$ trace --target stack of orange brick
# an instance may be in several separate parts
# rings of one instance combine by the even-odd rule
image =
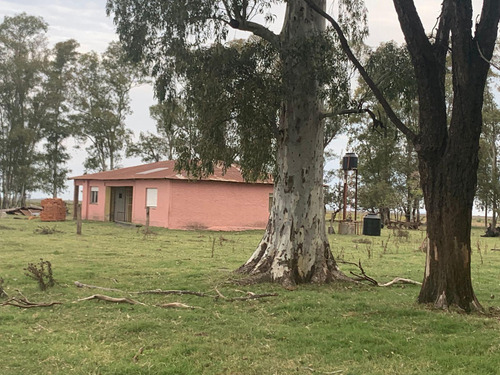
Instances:
[[[65,221],[66,217],[66,206],[65,202],[61,199],[58,198],[54,199],[48,198],[41,201],[41,205],[43,209],[40,215],[41,221]]]

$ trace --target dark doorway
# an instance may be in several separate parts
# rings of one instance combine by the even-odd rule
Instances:
[[[132,205],[133,187],[112,187],[111,194],[111,211],[110,220],[113,221],[127,222],[131,222],[132,214]]]

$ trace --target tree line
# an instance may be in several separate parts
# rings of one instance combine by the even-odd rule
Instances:
[[[351,118],[345,131],[349,138],[349,145],[359,156],[359,182],[358,203],[361,208],[371,212],[380,212],[384,224],[390,220],[390,213],[407,221],[419,221],[419,211],[423,206],[423,196],[420,184],[417,153],[407,137],[396,129],[366,84],[360,79],[354,95],[357,101],[366,104],[376,112],[384,126],[375,130],[371,125],[369,118],[359,117]],[[415,77],[409,53],[405,45],[399,46],[393,42],[387,42],[374,49],[365,49],[363,60],[368,72],[378,83],[381,90],[398,116],[413,130],[417,130],[418,118],[418,95]],[[499,90],[497,77],[492,70],[484,93],[483,120],[479,157],[478,178],[475,203],[476,207],[485,211],[485,215],[491,213],[491,221],[485,218],[485,227],[491,222],[492,228],[496,227],[500,204],[500,181],[498,169],[500,144],[500,109],[494,95]],[[448,59],[445,86],[449,94],[452,90],[451,59]],[[448,108],[452,108],[452,96],[448,95],[446,99]]]
[[[64,189],[68,174],[66,163],[70,158],[68,147],[70,137],[86,149],[87,156],[83,164],[86,170],[105,170],[115,168],[120,159],[124,146],[131,136],[131,132],[125,126],[125,118],[130,112],[130,102],[129,91],[140,77],[138,68],[127,62],[118,43],[111,43],[105,52],[100,55],[95,52],[78,53],[79,43],[74,40],[59,42],[52,47],[48,46],[47,33],[48,25],[42,18],[23,14],[5,18],[0,25],[0,181],[1,185],[0,204],[2,208],[25,204],[28,193],[37,190],[41,190],[55,197]]]

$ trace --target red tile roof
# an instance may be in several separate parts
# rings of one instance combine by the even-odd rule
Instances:
[[[129,180],[164,179],[183,180],[196,179],[191,176],[189,178],[185,172],[180,173],[174,170],[175,165],[175,161],[162,161],[154,163],[124,168],[72,177],[69,179],[78,180]],[[246,182],[243,178],[238,166],[233,166],[227,170],[224,175],[221,167],[215,167],[213,175],[198,179],[206,181],[218,181],[242,183]],[[258,182],[256,183],[273,184],[272,179]]]

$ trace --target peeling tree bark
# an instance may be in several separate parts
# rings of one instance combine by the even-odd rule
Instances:
[[[326,234],[323,183],[323,155],[324,129],[321,117],[321,105],[318,96],[319,88],[313,72],[314,57],[304,51],[311,37],[324,30],[325,21],[301,0],[288,1],[285,22],[281,35],[281,58],[285,96],[281,109],[279,126],[277,163],[278,173],[275,184],[272,209],[266,232],[260,243],[252,256],[238,271],[270,281],[277,282],[290,286],[300,283],[324,283],[339,278],[347,278],[340,272],[332,255]],[[317,0],[317,5],[324,9],[326,0]]]

